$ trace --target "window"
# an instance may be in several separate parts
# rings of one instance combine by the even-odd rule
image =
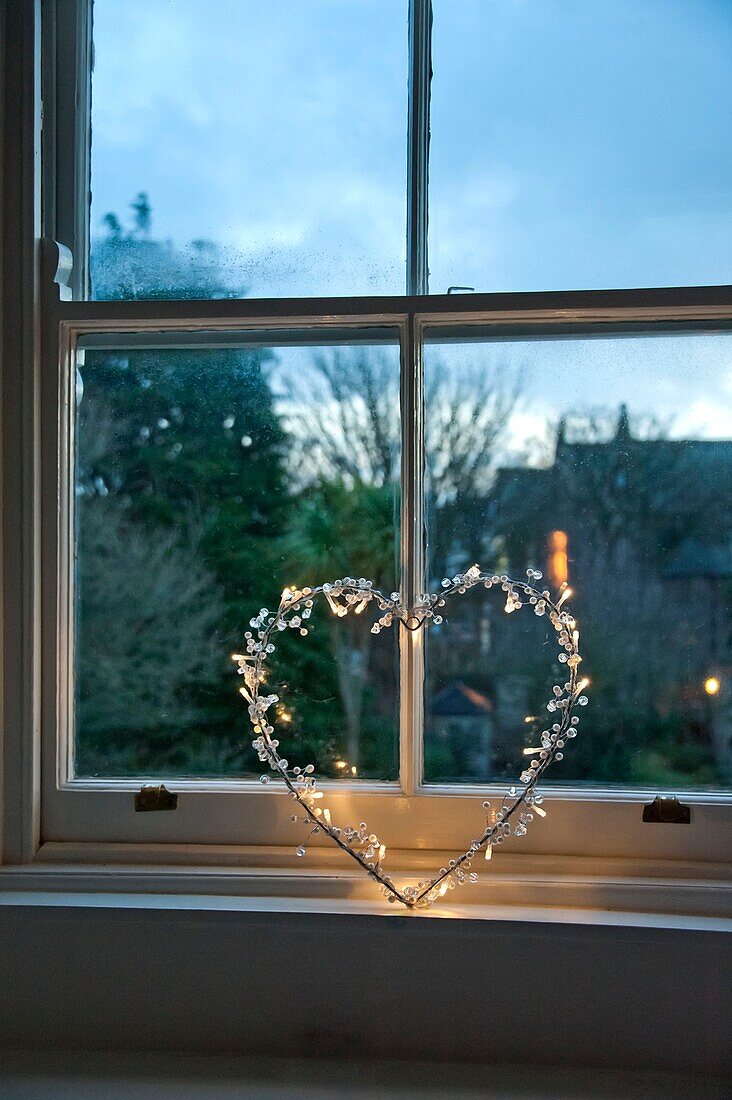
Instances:
[[[725,137],[732,119],[732,93],[728,82],[732,27],[728,5],[712,0],[697,3],[657,0],[635,5],[631,0],[529,3],[434,0],[432,131],[430,163],[430,286],[437,292],[459,282],[487,292],[718,284],[732,281],[731,258],[718,229],[729,225],[732,167]]]
[[[441,430],[427,430],[427,467],[430,472],[428,573],[431,589],[473,559],[516,577],[535,564],[541,568],[555,590],[571,584],[573,612],[581,625],[583,667],[592,680],[592,704],[582,722],[583,734],[547,784],[726,790],[732,782],[732,755],[726,710],[704,684],[726,666],[732,572],[729,543],[732,526],[732,392],[729,387],[730,333],[704,332],[668,335],[659,327],[653,332],[491,340],[463,329],[465,342],[456,342],[452,329],[427,344],[425,363],[426,416],[430,425],[430,396],[447,423],[459,422],[461,465],[447,455]],[[430,630],[427,642],[427,729],[425,762],[427,779],[469,782],[516,777],[518,744],[534,745],[546,723],[544,704],[553,682],[544,654],[552,633],[542,618],[508,616],[487,592],[452,608],[447,622]],[[438,719],[450,693],[462,692],[461,718],[467,730],[448,752]],[[483,733],[470,736],[481,709]]]
[[[572,14],[547,1],[534,22],[519,4],[383,3],[214,4],[76,0],[59,6],[54,71],[48,70],[45,180],[45,230],[74,253],[73,298],[59,291],[57,261],[46,261],[42,291],[42,840],[45,844],[153,846],[245,846],[266,861],[265,848],[295,848],[288,801],[259,783],[230,657],[260,606],[271,606],[285,585],[361,574],[401,593],[406,604],[473,563],[515,575],[538,566],[554,585],[572,585],[594,687],[583,739],[550,779],[551,813],[531,830],[521,851],[533,856],[724,860],[732,778],[729,723],[732,506],[729,359],[732,295],[721,239],[732,212],[732,183],[719,137],[730,94],[721,44],[732,29],[720,5],[677,3],[664,23],[664,49],[632,5]],[[421,851],[460,849],[484,793],[521,770],[521,748],[534,742],[547,676],[540,623],[509,621],[490,593],[474,594],[428,633],[383,634],[315,612],[312,635],[278,653],[280,737],[329,779],[333,812],[374,821],[411,867]],[[641,804],[660,792],[679,793],[696,808],[690,829],[641,826]],[[182,796],[176,814],[135,814],[132,794],[149,781],[164,781]],[[672,80],[667,44],[686,56],[684,109],[673,127],[661,111]],[[629,115],[624,91],[626,78],[643,110]],[[626,72],[619,71],[620,44],[632,38]],[[571,128],[558,119],[561,101],[571,102]],[[702,162],[710,148],[720,152],[714,174]]]
[[[198,334],[192,346],[179,334],[157,334],[155,340],[100,334],[85,338],[77,379],[75,486],[77,537],[76,717],[73,774],[77,776],[260,776],[258,757],[242,734],[242,701],[232,686],[231,653],[242,647],[244,629],[260,606],[275,607],[285,582],[303,587],[317,576],[366,575],[388,592],[397,584],[398,534],[395,490],[399,471],[399,333],[389,343],[374,344],[378,331],[346,346],[299,346],[294,333],[283,347],[276,333],[228,334],[223,348],[214,334]],[[289,756],[306,754],[330,778],[398,779],[398,671],[394,635],[372,636],[367,622],[336,619],[314,627],[307,642],[284,642],[272,683],[283,696],[276,710]]]
[[[91,288],[94,298],[253,297],[400,293],[404,282],[407,47],[405,0],[339,2],[286,0],[268,7],[254,0],[176,0],[95,0],[93,18],[95,64],[91,89]]]

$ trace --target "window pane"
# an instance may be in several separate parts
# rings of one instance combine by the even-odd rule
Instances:
[[[604,0],[511,2],[507,0],[434,0],[430,232],[431,291],[444,292],[449,285],[466,285],[485,291],[610,288],[732,283],[732,258],[728,246],[732,225],[732,151],[728,137],[732,123],[732,8],[726,0]]]
[[[92,277],[94,298],[125,298],[332,295],[404,292],[407,83],[406,0],[375,3],[370,0],[281,0],[276,5],[246,0],[95,0],[92,120]]]
[[[426,348],[429,550],[429,587],[477,562],[485,569],[520,579],[528,566],[541,569],[551,590],[568,581],[581,634],[582,671],[591,678],[590,704],[582,714],[581,734],[549,777],[553,781],[672,788],[732,787],[732,333],[700,333],[681,335],[637,335],[431,344]],[[522,748],[534,745],[547,722],[546,703],[560,670],[551,626],[525,609],[508,616],[498,593],[479,588],[447,604],[445,623],[428,631],[425,775],[430,781],[487,781],[519,776]]]
[[[305,346],[298,335],[253,337],[223,334],[88,337],[79,370],[76,488],[77,505],[76,774],[110,776],[248,776],[261,773],[231,652],[241,651],[251,618],[263,607],[275,609],[285,585],[312,586],[348,576],[367,577],[389,592],[396,586],[399,438],[393,398],[398,391],[399,350],[371,333],[352,346]],[[314,608],[308,637],[281,636],[269,670],[271,687],[282,697],[275,714],[280,744],[292,762],[315,763],[320,775],[396,779],[398,758],[397,633],[372,636],[367,615],[334,620],[325,605]]]

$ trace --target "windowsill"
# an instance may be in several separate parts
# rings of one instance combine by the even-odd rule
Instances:
[[[434,905],[428,912],[412,913],[402,907],[386,909],[377,902],[277,897],[224,897],[209,895],[184,895],[50,892],[37,890],[0,891],[0,906],[53,908],[141,910],[207,913],[231,912],[242,913],[298,914],[347,917],[354,916],[444,919],[463,921],[487,921],[497,923],[568,925],[576,926],[663,929],[715,932],[732,932],[732,918],[710,917],[677,914],[519,906],[459,905],[441,908]]]
[[[336,867],[294,868],[269,861],[256,864],[242,856],[240,865],[173,863],[150,851],[148,863],[105,859],[105,863],[63,859],[63,853],[41,849],[44,861],[0,868],[0,905],[197,911],[377,916],[483,921],[732,931],[732,881],[726,865],[652,864],[640,861],[564,859],[523,856],[502,859],[503,868],[484,871],[479,884],[454,891],[450,902],[415,913],[385,902],[364,874]]]

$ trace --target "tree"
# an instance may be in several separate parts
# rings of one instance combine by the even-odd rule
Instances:
[[[235,266],[226,264],[218,246],[210,241],[194,240],[185,247],[152,237],[153,211],[147,193],[141,191],[131,206],[134,214],[132,223],[126,230],[116,212],[108,212],[101,221],[106,234],[94,239],[91,254],[91,283],[94,297],[101,300],[179,299],[240,297],[246,294],[247,288]]]
[[[188,677],[184,710],[176,686],[177,709],[168,708],[201,772],[232,766],[241,772],[248,759],[240,749],[246,719],[227,654],[238,647],[250,616],[263,600],[277,600],[289,495],[284,469],[285,435],[275,412],[268,378],[274,355],[266,349],[187,347],[86,351],[79,416],[78,487],[81,497],[79,539],[86,558],[80,578],[81,607],[86,608],[79,660],[93,660],[94,647],[110,625],[109,611],[115,608],[130,640],[116,671],[134,681],[142,654],[151,676],[156,668],[168,677],[180,630],[169,648],[159,624],[168,623],[169,607],[179,608],[182,622],[191,624],[191,644],[202,654],[198,663],[182,663]],[[125,234],[113,214],[106,219],[108,237],[95,245],[91,263],[97,274],[97,293],[110,297],[150,296],[207,297],[220,287],[216,251],[198,247],[207,262],[187,267],[177,249],[148,237],[150,211],[140,197],[137,229]],[[89,749],[104,740],[103,724],[112,720],[102,681],[86,667],[86,700],[80,712],[79,743]],[[130,740],[126,766],[134,771],[146,752],[141,739]],[[213,609],[184,610],[186,589]],[[139,708],[128,708],[129,735],[139,727]],[[215,647],[203,643],[215,615]],[[171,741],[169,765],[184,758]],[[124,620],[118,607],[120,592],[124,593],[128,614]],[[125,538],[130,542],[126,575],[123,568]]]
[[[128,774],[186,765],[186,736],[207,719],[200,688],[214,685],[221,662],[217,633],[224,607],[219,588],[201,561],[200,548],[190,530],[165,536],[132,519],[123,501],[94,489],[79,498],[80,528],[77,581],[80,593],[77,646],[77,721],[81,735],[77,744],[77,770],[82,774]]]
[[[195,526],[201,552],[222,593],[224,634],[237,641],[255,606],[278,599],[265,585],[277,578],[308,581],[354,572],[369,576],[388,591],[396,585],[395,495],[400,463],[399,383],[395,355],[369,347],[315,354],[310,370],[287,380],[268,351],[138,350],[116,353],[88,352],[84,374],[90,398],[86,411],[103,410],[97,396],[113,401],[114,441],[90,466],[86,476],[126,502],[134,521],[161,532]],[[427,388],[428,489],[432,524],[437,531],[435,571],[449,555],[457,533],[466,558],[484,545],[484,494],[493,477],[496,450],[514,406],[518,389],[480,366],[451,369],[434,365]],[[387,721],[385,691],[376,689],[376,679],[394,685],[394,677],[366,625],[354,619],[341,631],[334,625],[296,652],[285,638],[276,664],[282,683],[316,685],[320,696],[307,715],[294,713],[293,734],[313,746],[322,764],[346,751],[353,763],[381,772],[386,766],[379,728]],[[144,192],[133,205],[136,222],[127,230],[112,213],[105,218],[106,236],[95,244],[92,266],[97,297],[207,297],[225,293],[217,249],[200,241],[185,250],[151,238],[151,207]],[[209,696],[209,725],[223,731],[235,722],[236,696],[222,680],[221,692]],[[340,715],[329,702],[331,661],[335,665]],[[275,378],[283,393],[274,408],[271,390]]]
[[[388,591],[397,585],[395,496],[400,474],[400,418],[398,365],[393,352],[366,347],[330,349],[313,355],[310,370],[282,377],[280,387],[288,396],[282,403],[282,416],[292,442],[290,468],[303,493],[303,507],[292,535],[298,548],[299,560],[313,570],[305,580],[324,580],[346,575],[368,576]],[[434,571],[443,568],[457,535],[465,561],[486,542],[485,524],[475,519],[494,476],[496,453],[519,395],[516,379],[505,374],[502,378],[478,365],[462,366],[459,372],[433,362],[426,392],[426,433],[428,508],[435,534]],[[373,640],[368,623],[350,616],[345,627],[340,621],[330,625],[331,649],[335,658],[347,730],[347,759],[360,764],[363,754],[364,700],[376,673],[382,680],[385,670],[373,668]]]
[[[283,404],[283,415],[296,449],[298,470],[304,482],[337,479],[348,485],[360,482],[378,486],[393,485],[399,480],[401,427],[398,366],[395,354],[372,347],[333,348],[313,355],[310,370],[297,376],[284,374],[285,390],[289,397]],[[464,496],[484,494],[493,481],[497,453],[520,395],[520,380],[512,373],[475,362],[453,367],[432,358],[425,388],[426,477],[430,494],[437,510]]]
[[[131,235],[138,237],[149,237],[151,230],[152,209],[146,192],[140,192],[133,203],[130,204],[134,214],[134,225]]]
[[[267,354],[261,351],[160,349],[124,353],[87,352],[84,369],[85,395],[80,405],[82,484],[94,486],[124,503],[131,521],[165,542],[171,532],[195,530],[200,554],[224,598],[218,626],[222,647],[236,648],[256,602],[275,597],[277,561],[281,561],[287,494],[282,465],[284,437],[273,409],[265,375]],[[220,693],[209,695],[208,720],[216,728],[230,729],[242,713],[227,667],[219,673]],[[106,421],[106,445],[88,441]]]
[[[103,219],[103,223],[107,231],[107,235],[109,239],[117,241],[121,239],[122,235],[122,226],[119,219],[116,214],[110,212],[105,215]]]
[[[378,588],[392,589],[395,569],[394,511],[393,493],[387,487],[356,482],[348,488],[339,480],[322,481],[302,492],[290,531],[292,566],[299,584],[348,576],[370,577]],[[390,746],[373,743],[388,736],[389,719],[382,704],[385,696],[393,705],[396,696],[395,668],[388,663],[393,649],[382,643],[379,652],[381,659],[374,668],[374,634],[356,615],[329,623],[328,637],[345,718],[346,732],[343,753],[351,766],[363,766],[366,760],[389,771]],[[364,703],[367,695],[371,701],[364,730]],[[364,735],[371,732],[370,744],[364,745]],[[371,680],[375,671],[378,678],[374,685]]]

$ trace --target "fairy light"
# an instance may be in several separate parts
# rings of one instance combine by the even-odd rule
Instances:
[[[705,680],[704,689],[707,695],[712,696],[716,695],[719,693],[721,685],[719,679],[714,676],[710,676]]]
[[[579,633],[575,620],[564,607],[572,593],[565,583],[557,600],[535,583],[543,576],[538,570],[527,569],[527,581],[511,580],[508,576],[482,572],[477,564],[465,572],[442,580],[440,592],[422,595],[413,607],[402,606],[398,592],[387,595],[373,587],[373,582],[349,577],[312,588],[285,587],[276,613],[263,608],[250,622],[251,630],[245,633],[246,652],[231,654],[245,683],[239,690],[246,701],[255,739],[251,742],[259,757],[282,782],[303,812],[292,817],[309,827],[311,836],[322,832],[376,880],[388,902],[399,902],[411,909],[430,905],[453,887],[477,881],[477,873],[470,870],[473,858],[482,851],[486,861],[492,860],[494,847],[510,836],[523,837],[533,816],[547,816],[535,787],[549,765],[562,759],[566,740],[576,737],[579,719],[574,713],[575,707],[587,704],[583,692],[590,682],[588,677],[579,678]],[[541,747],[524,747],[522,755],[532,757],[495,811],[484,801],[484,830],[472,840],[465,851],[429,880],[399,888],[382,866],[387,848],[363,821],[356,825],[336,825],[317,785],[313,764],[292,767],[280,754],[273,721],[289,724],[293,718],[274,693],[264,694],[264,664],[275,651],[274,637],[290,628],[305,637],[315,598],[324,596],[333,614],[342,618],[351,612],[361,615],[369,605],[379,613],[370,629],[375,635],[399,622],[411,631],[440,624],[446,600],[479,585],[505,593],[507,614],[529,606],[537,616],[546,616],[555,630],[561,674],[545,707],[551,716],[541,734]],[[339,757],[332,766],[342,775],[357,776],[358,768]],[[705,681],[707,694],[716,694],[720,685],[714,676]],[[538,721],[537,715],[526,715],[525,725]],[[302,843],[295,851],[300,858],[307,853]],[[269,782],[269,775],[261,776],[263,784]]]
[[[572,596],[573,592],[570,587],[565,587],[557,603],[557,609],[561,608],[566,601]]]

